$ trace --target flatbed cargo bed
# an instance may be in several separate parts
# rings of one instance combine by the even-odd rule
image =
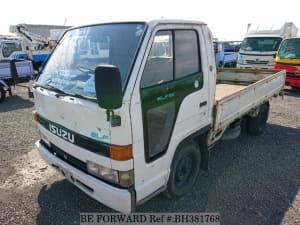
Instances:
[[[221,68],[223,69],[218,69],[216,89],[215,93],[214,122],[213,129],[216,130],[226,127],[238,118],[254,109],[270,98],[279,94],[282,90],[284,86],[285,75],[285,71],[275,70],[240,69],[233,69]]]

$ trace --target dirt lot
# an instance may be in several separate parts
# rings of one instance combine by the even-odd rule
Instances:
[[[209,173],[199,177],[196,185],[191,193],[176,201],[168,200],[161,194],[138,208],[138,212],[219,212],[221,216],[221,224],[232,225],[238,224],[245,225],[287,225],[300,225],[300,92],[287,90],[284,100],[280,98],[273,99],[271,103],[271,111],[265,133],[259,137],[244,135],[233,141],[220,142],[215,148],[211,155],[210,168]],[[13,90],[14,96],[7,98],[5,102],[0,105],[0,218],[0,224],[36,224],[40,225],[49,224],[79,224],[79,212],[113,212],[112,210],[90,198],[59,175],[42,161],[34,147],[34,143],[38,138],[38,133],[31,115],[34,105],[32,101],[28,99],[25,89],[18,88]]]

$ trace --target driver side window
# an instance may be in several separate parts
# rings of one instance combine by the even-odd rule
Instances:
[[[173,52],[172,35],[172,31],[161,31],[156,34],[153,42],[150,53],[147,60],[143,74],[141,82],[141,88],[158,85],[165,82],[173,80]]]

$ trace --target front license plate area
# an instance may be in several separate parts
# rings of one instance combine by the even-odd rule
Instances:
[[[74,182],[74,179],[71,172],[70,172],[66,169],[56,165],[52,165],[55,169],[59,171],[66,179],[72,182]]]

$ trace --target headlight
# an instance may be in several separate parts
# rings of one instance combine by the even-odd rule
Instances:
[[[246,64],[247,63],[245,59],[241,59],[239,58],[237,63],[240,64]]]
[[[87,168],[89,173],[94,175],[100,178],[117,183],[118,183],[118,172],[115,170],[99,165],[90,161],[88,161],[87,164]]]
[[[87,168],[89,173],[105,180],[113,182],[119,184],[124,187],[129,187],[133,185],[134,183],[134,177],[133,170],[127,171],[117,171],[100,165],[90,161],[88,161],[87,164]]]

